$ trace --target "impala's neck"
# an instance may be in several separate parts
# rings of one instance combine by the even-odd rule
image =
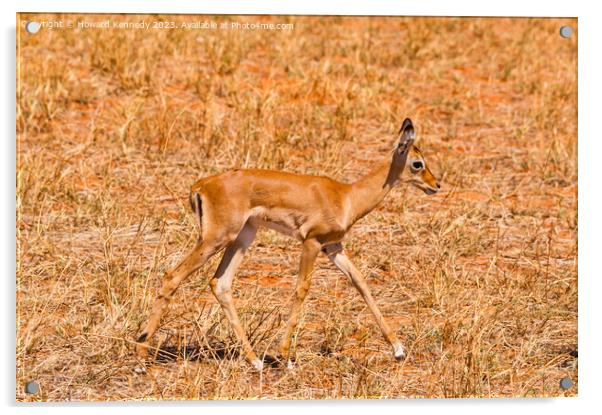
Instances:
[[[405,157],[401,157],[394,153],[391,160],[386,160],[382,161],[369,173],[364,177],[351,185],[351,198],[352,202],[350,218],[352,223],[358,220],[374,209],[384,198],[392,188],[398,184],[405,165]]]

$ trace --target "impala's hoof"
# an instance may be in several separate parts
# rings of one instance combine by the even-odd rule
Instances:
[[[278,360],[278,367],[288,369],[286,370],[291,370],[295,368],[295,363],[296,359],[293,357],[285,357],[284,355],[280,354],[279,354],[277,358]]]
[[[252,361],[251,364],[257,371],[261,371],[262,370],[264,366],[263,361],[259,359],[256,359]]]
[[[397,361],[400,361],[404,359],[406,355],[404,349],[402,348],[404,347],[399,344],[394,347],[394,356]]]

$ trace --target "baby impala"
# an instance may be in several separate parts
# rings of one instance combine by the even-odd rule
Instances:
[[[440,185],[429,169],[420,150],[414,146],[415,132],[411,119],[405,119],[399,131],[398,141],[391,157],[379,163],[363,178],[352,184],[341,183],[327,177],[296,174],[277,171],[253,169],[237,169],[201,179],[191,187],[190,203],[200,230],[200,237],[195,247],[175,268],[167,272],[147,324],[137,340],[137,352],[142,358],[148,355],[148,342],[155,332],[174,292],[186,278],[205,264],[214,255],[224,249],[223,257],[209,284],[241,344],[245,358],[257,369],[261,371],[263,364],[254,351],[241,325],[232,297],[232,281],[244,254],[252,242],[259,227],[267,227],[294,237],[302,243],[300,267],[290,314],[279,349],[280,358],[290,366],[290,355],[291,338],[297,327],[303,302],[308,291],[316,258],[321,250],[349,278],[365,300],[386,340],[390,343],[395,358],[401,360],[405,355],[403,346],[385,320],[370,292],[364,278],[343,251],[342,241],[352,226],[380,203],[393,187],[401,183],[412,184],[430,195],[438,192]]]

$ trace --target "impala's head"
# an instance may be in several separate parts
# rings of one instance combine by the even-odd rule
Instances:
[[[428,167],[423,154],[414,144],[415,132],[412,122],[409,118],[406,118],[401,126],[399,134],[400,136],[397,148],[397,154],[401,157],[405,157],[405,170],[409,171],[405,175],[405,181],[413,185],[423,191],[428,195],[436,194],[440,189],[440,185]]]

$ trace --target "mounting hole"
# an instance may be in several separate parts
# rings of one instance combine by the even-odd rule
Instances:
[[[570,389],[573,385],[573,383],[571,379],[567,377],[560,379],[560,387],[565,390],[566,390]]]
[[[573,31],[572,27],[568,26],[562,26],[559,31],[561,37],[566,38],[570,38],[572,35]]]
[[[39,391],[39,384],[36,382],[34,381],[30,381],[26,383],[25,388],[25,392],[28,394],[37,394]]]
[[[25,27],[25,28],[28,33],[33,34],[37,33],[40,29],[41,28],[41,24],[39,22],[31,21],[29,23],[28,21]]]

